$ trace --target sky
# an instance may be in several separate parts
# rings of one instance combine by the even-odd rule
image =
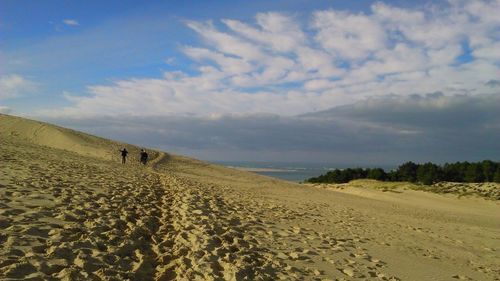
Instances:
[[[451,0],[447,1],[314,1],[298,0],[282,1],[12,1],[0,0],[0,112],[50,122],[105,137],[210,161],[320,162],[347,165],[393,165],[408,161],[441,163],[459,161],[500,160],[500,0],[482,1]]]

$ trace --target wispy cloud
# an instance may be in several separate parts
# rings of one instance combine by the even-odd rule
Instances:
[[[30,91],[33,91],[35,87],[35,83],[19,75],[15,74],[10,74],[8,75],[0,76],[0,100],[5,99],[14,98],[26,93]]]
[[[175,57],[169,57],[165,59],[164,62],[166,64],[170,65],[175,63],[176,59]]]
[[[88,86],[86,94],[77,99],[72,99],[73,105],[57,112],[69,115],[89,115],[103,113],[146,115],[192,114],[199,115],[263,112],[289,116],[324,109],[390,93],[405,95],[440,92],[446,95],[492,93],[497,91],[486,82],[500,78],[498,51],[500,22],[493,14],[500,8],[500,1],[452,1],[440,7],[430,6],[414,9],[401,8],[381,3],[374,4],[368,14],[331,10],[318,11],[311,14],[309,21],[303,22],[292,15],[274,12],[257,14],[253,23],[224,18],[218,23],[189,21],[185,24],[203,40],[198,46],[183,46],[181,50],[197,67],[197,73],[174,71],[165,72],[162,78],[149,79],[135,78],[116,80],[108,84]],[[137,112],[138,104],[143,110]]]
[[[80,24],[77,20],[73,19],[65,19],[62,21],[65,25],[72,26],[79,26]]]

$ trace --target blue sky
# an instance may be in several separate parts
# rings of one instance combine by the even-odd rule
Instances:
[[[491,111],[491,104],[496,105],[500,82],[500,25],[498,18],[500,1],[180,1],[0,1],[0,112],[54,122],[93,133],[211,160],[242,160],[311,161],[390,164],[403,160],[441,161],[499,157],[498,145],[485,141],[485,136],[495,136],[499,116],[492,111],[486,119],[475,119],[476,115]],[[465,120],[478,120],[476,126],[482,129],[465,142],[483,149],[464,150],[463,143],[442,146],[443,140],[452,141],[465,130],[473,130]],[[407,103],[436,119],[422,124],[414,122],[416,112],[402,112]],[[360,156],[352,142],[371,148]],[[464,126],[451,126],[442,119],[455,120]],[[463,111],[463,101],[474,101],[469,110]],[[398,147],[386,158],[388,147]],[[431,124],[443,124],[439,131]],[[414,141],[406,141],[410,134]]]
[[[69,104],[60,98],[63,91],[69,91],[78,94],[83,94],[87,85],[104,83],[114,79],[126,79],[132,77],[160,77],[163,71],[180,70],[192,73],[197,70],[179,49],[186,45],[195,45],[200,42],[196,34],[185,25],[186,21],[216,21],[227,18],[249,21],[259,12],[277,11],[292,15],[297,18],[306,18],[314,10],[331,8],[361,12],[369,10],[371,1],[153,1],[144,3],[140,1],[34,1],[30,2],[8,1],[1,1],[0,20],[1,51],[7,58],[7,65],[0,69],[0,74],[15,73],[29,78],[38,84],[37,95],[4,102],[20,112],[35,109],[42,104],[63,106]],[[66,24],[65,20],[75,21],[75,25]],[[401,4],[410,5],[407,1],[396,1]],[[164,63],[167,59],[175,59],[172,63]]]

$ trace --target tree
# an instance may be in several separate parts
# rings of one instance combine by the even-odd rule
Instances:
[[[336,170],[330,171],[327,173],[325,178],[318,182],[335,183],[345,183],[349,181],[350,180],[343,171],[339,169],[334,169]]]
[[[416,180],[416,173],[418,166],[418,165],[410,161],[399,166],[397,170],[398,180],[403,181],[415,182]]]
[[[465,172],[464,178],[465,182],[471,182],[469,183],[476,182],[483,182],[484,178],[483,176],[483,172],[481,168],[481,165],[476,163],[471,163],[467,168],[467,169]]]
[[[446,163],[443,167],[442,172],[443,170],[443,179],[444,181],[457,182],[462,182],[463,180],[463,173],[461,172],[460,165],[459,163],[455,163],[449,164],[451,163]]]
[[[417,180],[422,183],[428,185],[430,185],[441,180],[441,171],[440,167],[434,164],[429,162],[422,165],[419,165],[417,169]]]
[[[311,178],[305,181],[311,182],[336,183],[345,183],[355,179],[360,179],[367,178],[379,180],[398,181],[421,182],[425,184],[432,184],[441,181],[470,182],[476,182],[491,181],[500,182],[500,163],[489,160],[475,163],[464,162],[446,163],[443,167],[429,162],[424,164],[416,164],[412,162],[407,162],[399,166],[396,170],[392,170],[386,173],[383,169],[379,168],[366,169],[360,168],[335,169],[315,178]]]
[[[493,178],[493,181],[497,183],[500,183],[500,165],[497,165],[497,168]]]
[[[383,169],[379,168],[374,168],[372,169],[368,169],[367,178],[377,180],[383,181],[387,179],[387,175]]]
[[[484,160],[483,162],[482,160],[481,166],[483,174],[484,181],[491,182],[494,180],[494,177],[497,167],[496,163],[490,160]]]
[[[388,174],[387,172],[387,180],[390,181],[398,181],[398,177],[397,170],[391,170],[391,172],[390,170]]]

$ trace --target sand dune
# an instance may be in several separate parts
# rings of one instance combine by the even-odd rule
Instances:
[[[137,160],[141,148],[135,146],[131,146],[121,142],[108,140],[69,129],[41,122],[0,114],[0,137],[21,141],[29,142],[38,145],[74,152],[81,155],[88,156],[110,160],[116,160],[120,159],[119,150],[126,146],[130,153],[132,159]],[[158,157],[158,152],[150,150],[151,158]]]
[[[0,280],[500,280],[500,205],[498,201],[468,196],[457,197],[401,188],[388,192],[362,186],[347,188],[320,188],[295,184],[161,152],[153,152],[153,161],[145,168],[134,162],[121,166],[117,151],[124,144],[29,120],[0,115]],[[127,145],[133,156],[137,154],[138,147]]]

